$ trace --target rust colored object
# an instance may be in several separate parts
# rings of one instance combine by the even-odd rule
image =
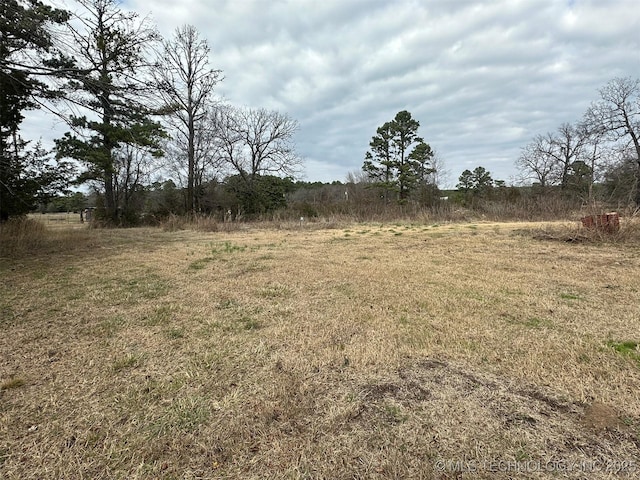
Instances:
[[[593,215],[584,217],[581,219],[582,225],[586,228],[596,229],[608,233],[615,233],[619,231],[620,227],[620,220],[618,212],[612,212],[599,215]]]

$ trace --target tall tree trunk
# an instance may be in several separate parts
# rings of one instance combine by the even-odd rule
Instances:
[[[194,195],[195,190],[194,179],[195,175],[194,173],[195,169],[194,154],[193,138],[191,132],[190,135],[188,149],[188,170],[187,193],[187,209],[188,213],[195,213],[195,193]]]
[[[640,155],[639,158],[637,162],[636,174],[635,183],[635,200],[636,206],[640,207]]]
[[[115,202],[115,196],[113,180],[113,174],[110,172],[105,172],[104,176],[105,198],[105,209],[106,217],[110,220],[115,222],[117,219],[117,210]]]

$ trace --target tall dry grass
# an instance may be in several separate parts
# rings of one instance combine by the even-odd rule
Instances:
[[[88,229],[68,228],[49,228],[41,221],[23,217],[13,218],[6,222],[0,224],[0,257],[13,258],[45,253],[77,250],[97,238],[97,234],[92,234]]]
[[[160,223],[160,228],[166,232],[174,232],[182,230],[190,230],[200,232],[229,232],[245,229],[247,225],[243,222],[222,221],[214,215],[179,215],[171,214]]]
[[[48,241],[47,236],[46,228],[43,223],[27,218],[13,218],[4,223],[0,223],[0,250],[3,256],[8,255],[13,255],[20,252],[26,252],[36,250],[40,248]]]
[[[635,245],[640,245],[640,217],[634,215],[630,217],[621,217],[619,230],[614,232],[609,232],[602,229],[584,227],[580,222],[562,223],[556,223],[551,225],[547,225],[533,230],[533,236],[538,239],[545,240],[551,240],[575,243],[612,244]]]

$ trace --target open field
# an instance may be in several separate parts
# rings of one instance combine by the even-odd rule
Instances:
[[[30,214],[29,218],[36,220],[45,224],[49,229],[60,229],[83,228],[88,224],[81,223],[80,213],[66,212],[60,213],[48,213],[42,214],[38,213]]]
[[[275,479],[638,478],[640,469],[640,244],[571,243],[533,238],[534,224],[362,224],[333,229],[248,229],[231,232],[164,232],[158,229],[104,230],[73,229],[40,254],[0,257],[0,479],[96,478]]]

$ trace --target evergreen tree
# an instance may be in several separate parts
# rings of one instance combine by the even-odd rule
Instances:
[[[419,122],[413,119],[411,115],[408,111],[400,111],[391,123],[391,127],[393,135],[392,140],[395,147],[396,155],[396,162],[398,192],[400,201],[406,200],[410,192],[415,185],[418,173],[413,167],[415,166],[409,161],[410,147],[416,143],[423,144],[423,140],[417,136],[417,131],[419,127]]]
[[[105,217],[116,222],[118,214],[117,175],[118,155],[126,155],[124,146],[140,148],[155,156],[162,155],[158,142],[164,135],[160,125],[151,118],[152,111],[143,101],[148,95],[143,72],[147,66],[146,51],[158,38],[156,32],[139,20],[137,14],[125,12],[119,9],[115,0],[78,0],[87,10],[82,20],[85,30],[71,30],[78,50],[73,53],[78,63],[77,68],[66,85],[70,100],[79,105],[86,115],[71,115],[70,121],[75,133],[66,133],[63,138],[56,141],[58,156],[72,158],[86,164],[87,170],[80,180],[95,180],[101,185],[104,197]]]
[[[33,208],[38,199],[55,188],[63,185],[61,176],[55,173],[69,173],[69,164],[62,164],[56,169],[39,145],[32,151],[25,151],[28,143],[20,137],[19,131],[26,110],[37,108],[39,99],[56,97],[57,93],[49,88],[43,79],[49,76],[56,76],[60,72],[56,69],[68,63],[54,47],[49,29],[51,25],[62,24],[68,20],[68,13],[48,6],[37,0],[3,0],[0,5],[0,221],[27,212]]]
[[[423,141],[418,135],[419,122],[413,118],[408,111],[400,111],[394,119],[378,128],[376,134],[370,142],[370,149],[365,156],[365,161],[362,168],[374,185],[382,189],[386,200],[392,191],[400,202],[404,202],[417,187],[428,181],[428,176],[434,172],[432,163],[433,153],[430,146]]]
[[[377,129],[377,135],[373,137],[370,143],[371,151],[367,152],[365,156],[365,161],[363,166],[363,170],[374,183],[383,189],[384,193],[385,201],[388,201],[388,192],[395,190],[395,158],[392,141],[393,137],[391,122],[387,122]]]
[[[459,182],[456,187],[459,190],[466,194],[470,193],[475,196],[479,196],[486,195],[490,192],[494,185],[494,181],[492,178],[490,173],[483,166],[478,166],[472,171],[465,169],[459,178]]]

